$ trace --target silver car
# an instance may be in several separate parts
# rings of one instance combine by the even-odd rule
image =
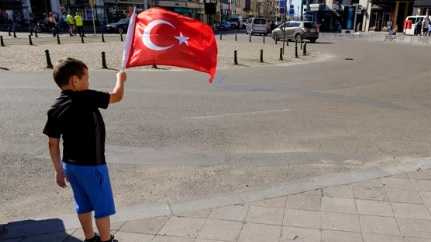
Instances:
[[[299,41],[304,40],[308,40],[313,43],[319,38],[319,34],[317,30],[317,27],[315,23],[310,21],[289,21],[282,24],[275,28],[272,32],[272,38],[275,40],[282,40],[286,37],[286,40]]]

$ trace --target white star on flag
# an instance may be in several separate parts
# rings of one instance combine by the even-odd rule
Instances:
[[[179,45],[181,45],[185,43],[188,47],[188,43],[189,37],[183,35],[181,31],[179,36],[175,36],[175,38],[179,41]]]

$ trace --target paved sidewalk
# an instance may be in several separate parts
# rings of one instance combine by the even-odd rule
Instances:
[[[113,224],[113,229],[119,242],[221,242],[225,241],[252,242],[388,242],[431,242],[431,169],[424,170],[418,169],[417,171],[345,185],[333,186],[306,192],[264,200],[184,213],[179,213],[174,216],[166,216],[127,221]],[[7,225],[8,233],[2,237],[0,235],[0,241],[15,242],[55,241],[76,242],[82,240],[82,233],[80,229],[73,229],[60,232],[37,235],[29,237],[21,237],[17,234],[20,230],[19,226]],[[44,224],[39,224],[39,230],[32,233],[43,233]]]

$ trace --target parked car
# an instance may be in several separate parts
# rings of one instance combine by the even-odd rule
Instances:
[[[219,30],[228,30],[232,29],[232,27],[231,23],[227,21],[223,21],[223,22],[216,24],[216,29]]]
[[[407,16],[404,22],[404,28],[403,30],[404,34],[409,35],[415,35],[415,30],[417,30],[417,27],[418,23],[422,23],[422,22],[426,16]],[[431,21],[431,16],[430,19]],[[418,34],[417,32],[416,34]]]
[[[264,18],[259,18],[255,17],[250,19],[249,22],[246,27],[247,34],[251,35],[258,34],[266,35],[266,34],[270,33],[270,23]]]
[[[308,40],[313,43],[319,38],[319,34],[315,23],[310,21],[290,21],[280,25],[272,31],[272,38],[275,40],[283,40],[285,35],[288,41],[290,40],[294,41],[295,40],[300,41],[304,39]]]
[[[232,28],[241,29],[245,27],[245,25],[241,16],[237,16],[235,17],[231,17],[228,21],[232,26]]]
[[[122,31],[123,33],[127,32],[129,22],[129,18],[123,18],[116,22],[107,24],[105,27],[105,31],[108,32],[118,32]]]

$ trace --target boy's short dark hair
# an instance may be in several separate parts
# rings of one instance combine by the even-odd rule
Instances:
[[[53,72],[53,77],[57,85],[61,88],[67,85],[69,81],[69,78],[74,75],[78,76],[80,79],[84,74],[84,69],[88,69],[88,68],[85,63],[79,60],[72,58],[68,58],[62,59],[58,61],[58,62],[55,66]]]

